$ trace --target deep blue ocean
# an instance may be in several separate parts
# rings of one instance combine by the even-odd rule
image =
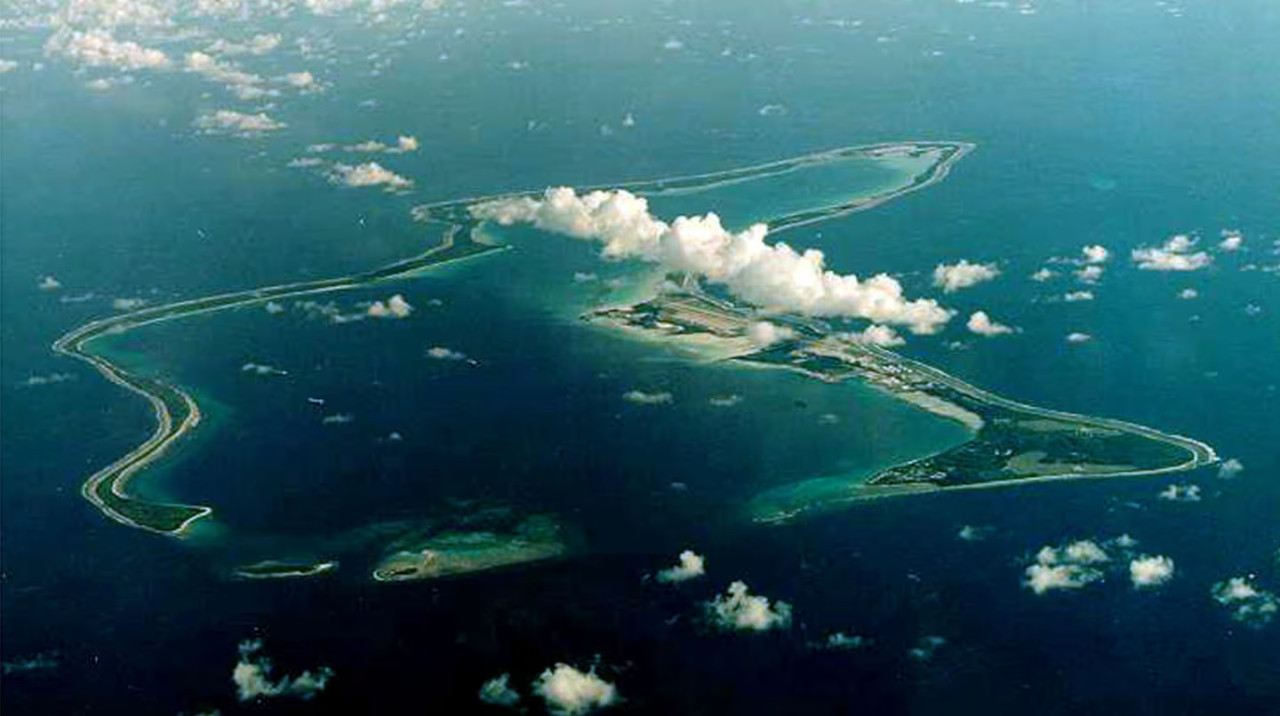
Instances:
[[[1280,274],[1245,267],[1277,265],[1280,234],[1280,7],[1270,0],[1166,3],[1037,2],[1037,12],[939,0],[786,3],[529,3],[449,6],[407,28],[297,15],[276,31],[326,34],[345,49],[311,70],[334,82],[327,92],[279,101],[287,130],[254,140],[193,135],[192,113],[231,102],[183,72],[153,73],[102,94],[42,49],[43,30],[3,30],[0,56],[23,65],[0,76],[0,655],[10,665],[45,654],[56,666],[5,673],[0,698],[5,714],[348,713],[471,713],[483,681],[506,671],[522,689],[553,662],[592,665],[620,689],[620,713],[1119,714],[1280,713],[1280,620],[1256,629],[1238,623],[1209,595],[1212,584],[1239,575],[1280,593]],[[394,284],[324,297],[345,307],[402,293],[417,309],[409,319],[333,325],[294,307],[279,317],[251,308],[143,329],[111,341],[122,359],[195,388],[208,415],[196,438],[136,483],[147,494],[215,506],[217,525],[179,542],[113,524],[79,496],[82,479],[143,440],[153,427],[146,404],[48,348],[61,333],[111,311],[112,297],[163,301],[363,270],[419,251],[438,235],[409,216],[414,204],[552,185],[597,185],[722,170],[844,146],[906,139],[971,141],[978,146],[942,183],[869,211],[783,233],[788,244],[823,248],[834,270],[898,275],[910,295],[935,295],[962,313],[940,337],[912,337],[902,351],[1017,401],[1133,421],[1203,440],[1245,465],[1237,479],[1219,480],[1216,467],[1169,477],[1074,482],[877,501],[784,526],[754,527],[741,518],[746,501],[768,487],[893,464],[961,440],[958,427],[856,385],[829,386],[789,373],[712,364],[578,320],[565,307],[594,289],[572,273],[619,271],[584,244],[554,238]],[[380,531],[491,503],[560,517],[574,546],[565,559],[451,580],[389,585],[368,580]],[[1176,577],[1160,590],[1135,591],[1123,573],[1083,589],[1036,595],[1020,585],[1026,563],[1041,546],[1126,534],[1177,563]],[[378,159],[417,183],[408,196],[334,187],[314,173],[284,166],[312,143],[394,137],[417,136],[419,152]],[[281,674],[327,664],[337,676],[315,700],[237,704],[231,680],[238,641],[260,636]],[[795,607],[789,631],[718,635],[698,623],[698,605],[735,579]],[[1138,271],[1128,252],[1185,232],[1212,246],[1224,228],[1243,231],[1246,248],[1190,273]],[[341,559],[337,573],[313,580],[257,582],[228,579],[235,564],[280,556]],[[1114,253],[1098,285],[1026,277],[1089,243]],[[998,261],[1000,279],[945,297],[928,284],[935,263]],[[688,547],[707,557],[707,577],[674,587],[644,580]],[[990,340],[964,333],[964,315],[979,308],[1022,332]],[[844,653],[809,648],[834,630],[864,635],[871,645]],[[305,65],[288,46],[261,60],[264,74]],[[629,389],[672,393],[671,405],[631,405],[620,397]],[[1201,502],[1157,500],[1170,483],[1201,485]],[[426,358],[437,345],[466,353],[479,365]],[[947,640],[928,661],[908,653],[930,635]],[[991,527],[983,542],[958,540],[962,525]],[[248,362],[285,368],[289,376],[246,375]],[[75,378],[32,387],[27,378],[58,373]],[[707,403],[726,394],[744,398],[730,410]],[[375,76],[369,52],[395,60]],[[56,293],[36,289],[45,274],[62,282]],[[1095,301],[1054,300],[1086,287]]]

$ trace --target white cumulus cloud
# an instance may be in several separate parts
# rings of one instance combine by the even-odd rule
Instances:
[[[1159,499],[1168,501],[1183,502],[1197,502],[1201,501],[1201,489],[1199,486],[1192,484],[1181,485],[1177,484],[1170,484],[1158,494]]]
[[[533,692],[545,700],[548,710],[560,716],[576,716],[614,705],[621,699],[615,686],[597,675],[593,667],[586,673],[564,663],[557,663],[554,667],[544,671],[533,683]]]
[[[202,115],[195,120],[194,125],[202,134],[229,134],[247,138],[256,137],[268,132],[277,131],[286,127],[285,123],[273,119],[263,112],[250,114],[231,110],[220,109],[210,114]]]
[[[239,99],[250,101],[273,95],[276,93],[262,86],[265,80],[259,75],[243,71],[230,62],[222,61],[204,52],[194,51],[188,53],[185,58],[185,70],[194,73],[212,82],[222,84]]]
[[[646,200],[624,190],[591,192],[580,196],[571,188],[550,188],[540,197],[514,197],[484,203],[471,208],[475,216],[502,224],[529,223],[543,230],[602,243],[605,259],[637,258],[658,263],[673,271],[689,271],[727,288],[740,299],[759,306],[809,315],[864,318],[879,323],[908,326],[916,333],[934,333],[950,319],[952,313],[931,299],[906,300],[899,281],[883,273],[864,280],[852,274],[841,275],[826,269],[824,253],[813,249],[798,251],[784,243],[766,244],[768,228],[758,223],[739,233],[728,232],[715,214],[678,218],[669,224],[650,215]]]
[[[1218,244],[1218,248],[1225,252],[1234,252],[1239,250],[1243,247],[1244,238],[1242,233],[1236,230],[1223,230],[1221,233],[1221,240]]]
[[[484,683],[479,692],[479,698],[481,702],[504,707],[515,707],[521,699],[520,695],[510,684],[510,675],[505,673]]]
[[[958,263],[950,265],[940,264],[935,267],[933,274],[933,285],[942,289],[948,294],[983,282],[993,280],[1001,274],[995,263],[981,264],[970,263],[962,258]]]
[[[705,561],[703,557],[690,550],[684,550],[679,556],[679,563],[673,566],[659,571],[656,578],[660,583],[673,583],[686,581],[705,575]]]
[[[648,392],[636,389],[633,389],[623,394],[623,399],[631,403],[639,405],[656,405],[669,404],[673,402],[673,395],[669,392]]]
[[[350,187],[362,187],[385,186],[387,191],[398,191],[410,189],[413,185],[412,181],[385,168],[376,162],[368,162],[353,166],[341,163],[335,163],[328,177],[332,183]]]
[[[468,359],[466,354],[446,347],[438,346],[430,347],[426,352],[426,356],[430,359],[452,361],[462,361]]]
[[[1060,547],[1046,546],[1037,553],[1034,563],[1025,568],[1023,585],[1038,595],[1054,590],[1067,589],[1080,589],[1103,578],[1105,574],[1101,566],[1110,561],[1110,557],[1101,546],[1090,540],[1081,540]]]
[[[973,333],[984,336],[991,337],[1015,332],[1014,328],[997,322],[991,319],[989,315],[983,311],[976,311],[971,315],[966,324],[967,329]]]
[[[766,597],[751,594],[747,585],[741,581],[731,583],[724,594],[718,595],[704,605],[707,617],[711,624],[723,630],[763,631],[789,627],[792,619],[792,609],[790,604],[780,601],[773,603]]]
[[[1198,242],[1187,235],[1176,235],[1168,239],[1161,247],[1141,247],[1132,251],[1130,255],[1140,270],[1165,271],[1195,271],[1209,266],[1214,259],[1205,251],[1192,251]]]
[[[1110,253],[1108,249],[1101,245],[1088,245],[1081,248],[1082,257],[1082,261],[1087,264],[1097,264],[1104,263],[1110,258]]]
[[[1244,464],[1237,458],[1229,458],[1219,466],[1218,477],[1224,479],[1232,479],[1238,476],[1244,469]]]
[[[1081,283],[1094,284],[1099,282],[1105,271],[1103,266],[1096,264],[1089,264],[1073,272],[1075,276]]]
[[[1231,610],[1233,620],[1250,626],[1259,627],[1267,625],[1280,613],[1280,601],[1275,594],[1257,587],[1248,577],[1235,577],[1223,582],[1218,583],[1213,586],[1211,593],[1215,601]]]
[[[877,324],[871,324],[861,331],[841,334],[841,337],[855,343],[887,347],[893,347],[905,344],[905,340],[891,327]]]
[[[766,347],[782,341],[790,340],[795,337],[795,331],[788,327],[779,325],[766,321],[758,321],[748,327],[746,333],[748,338],[757,346]]]
[[[378,300],[370,304],[366,312],[370,317],[379,318],[400,319],[408,317],[414,310],[412,305],[399,294],[395,294],[385,301]]]
[[[171,66],[171,60],[163,51],[142,46],[135,42],[117,40],[107,29],[93,28],[86,31],[74,30],[64,27],[46,41],[44,49],[46,55],[60,55],[89,67],[111,67],[124,70],[165,69]]]
[[[1143,556],[1131,560],[1129,566],[1130,578],[1134,587],[1138,589],[1151,588],[1161,586],[1171,580],[1174,574],[1175,568],[1173,560],[1164,556]]]
[[[239,700],[250,701],[282,696],[292,696],[306,700],[324,690],[333,675],[333,671],[327,667],[322,667],[315,672],[305,671],[294,677],[284,676],[277,680],[271,680],[272,663],[260,653],[263,645],[261,640],[256,639],[243,642],[239,645],[240,658],[233,671],[232,679],[236,686]]]

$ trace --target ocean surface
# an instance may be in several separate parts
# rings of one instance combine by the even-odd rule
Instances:
[[[471,713],[484,680],[509,672],[536,713],[527,684],[556,661],[595,668],[621,692],[615,713],[731,713],[1280,713],[1280,621],[1249,627],[1210,597],[1212,585],[1238,575],[1280,592],[1280,285],[1278,273],[1280,144],[1280,9],[1267,0],[1164,3],[1039,2],[1034,10],[950,2],[547,4],[532,1],[426,11],[411,25],[299,14],[267,27],[334,43],[326,60],[299,57],[292,43],[256,61],[264,76],[310,66],[331,88],[278,101],[286,129],[252,140],[193,133],[193,114],[235,102],[186,72],[155,72],[99,93],[65,59],[43,56],[48,28],[0,30],[0,56],[21,66],[0,76],[0,654],[4,713]],[[910,296],[932,295],[961,312],[941,336],[910,336],[901,351],[1017,401],[1141,423],[1205,441],[1245,467],[1233,480],[1213,467],[1169,477],[1070,482],[870,502],[789,525],[751,526],[743,508],[761,490],[814,477],[859,474],[955,444],[960,427],[855,384],[829,386],[791,373],[716,363],[575,317],[611,277],[639,281],[639,269],[601,261],[590,244],[512,230],[517,248],[396,283],[319,298],[347,311],[398,292],[417,308],[407,320],[335,324],[291,302],[280,316],[253,307],[146,328],[110,340],[111,354],[194,389],[207,416],[196,436],[135,482],[142,494],[215,506],[215,519],[181,542],[113,524],[78,495],[82,479],[147,437],[153,420],[145,403],[48,348],[61,333],[112,311],[112,299],[168,300],[355,272],[423,250],[439,233],[409,215],[415,204],[555,185],[591,186],[725,170],[849,145],[917,139],[976,143],[944,182],[876,208],[772,237],[824,251],[834,271],[898,275]],[[367,578],[388,532],[490,505],[559,517],[573,547],[565,559],[461,578],[388,586]],[[1158,590],[1135,590],[1121,571],[1086,588],[1035,595],[1020,582],[1041,546],[1124,535],[1177,562],[1175,578]],[[310,144],[415,135],[420,150],[377,160],[416,182],[409,195],[336,187],[314,171],[285,166]],[[237,703],[231,677],[239,641],[261,637],[280,675],[328,665],[336,676],[315,699]],[[718,634],[699,620],[699,605],[736,579],[795,608],[790,630]],[[1211,248],[1224,228],[1242,231],[1245,246],[1197,272],[1140,271],[1128,253],[1185,232]],[[340,560],[336,574],[311,580],[233,581],[232,566],[279,557]],[[930,285],[933,266],[962,259],[999,263],[999,279],[946,296]],[[725,190],[721,203],[680,196],[669,211],[718,211],[743,224],[771,198]],[[688,547],[707,557],[706,577],[676,586],[646,580]],[[1088,243],[1113,253],[1097,285],[1078,283],[1065,262]],[[964,317],[979,308],[1021,332],[990,339],[965,332]],[[838,630],[871,642],[851,652],[812,648]],[[621,397],[630,390],[671,393],[671,404],[633,405]],[[1157,498],[1172,483],[1201,486],[1196,503]],[[839,178],[865,188],[892,179],[868,169]],[[910,651],[932,636],[946,641],[925,659]],[[431,347],[460,352],[476,362],[428,358]],[[963,525],[991,528],[980,542],[957,538]],[[289,375],[252,375],[243,364],[270,364]],[[1026,278],[1045,265],[1062,275],[1043,283]],[[1065,292],[1088,289],[1095,300],[1065,302]],[[57,276],[59,291],[38,290],[43,275]],[[741,396],[729,409],[709,398]]]

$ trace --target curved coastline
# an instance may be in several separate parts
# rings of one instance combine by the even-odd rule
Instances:
[[[195,397],[178,385],[134,374],[93,352],[89,344],[97,338],[124,333],[138,327],[278,300],[346,290],[409,276],[425,269],[503,250],[507,247],[473,241],[455,242],[454,229],[447,230],[440,245],[422,254],[371,271],[344,277],[278,285],[185,300],[92,321],[66,333],[52,344],[53,352],[83,361],[109,381],[146,399],[152,406],[157,426],[145,441],[115,461],[92,474],[81,486],[81,495],[109,518],[123,525],[171,536],[188,536],[193,525],[214,512],[209,506],[153,502],[129,494],[128,486],[134,477],[197,427],[202,417]]]
[[[193,525],[214,513],[210,506],[147,501],[129,493],[130,482],[199,426],[202,416],[196,399],[181,386],[131,372],[91,349],[95,339],[158,323],[279,300],[355,289],[381,282],[405,279],[425,270],[511,248],[483,241],[476,230],[481,222],[469,213],[472,206],[480,202],[539,193],[532,191],[425,204],[414,208],[415,219],[445,226],[441,244],[425,252],[371,270],[347,276],[263,287],[185,300],[91,321],[61,336],[51,347],[56,353],[83,361],[108,380],[150,402],[157,425],[148,438],[124,455],[90,475],[81,487],[82,496],[109,518],[124,525],[171,536],[188,536]],[[940,182],[975,145],[962,142],[895,142],[849,147],[721,172],[615,185],[645,196],[691,192],[779,175],[830,162],[860,158],[879,159],[931,157],[929,168],[896,187],[777,217],[769,223],[774,233],[872,208]],[[1218,460],[1212,448],[1204,443],[1133,424],[1027,406],[978,389],[939,370],[884,350],[885,361],[894,361],[978,401],[1028,414],[1119,430],[1176,445],[1191,452],[1189,461],[1156,469],[1105,473],[1046,475],[959,485],[899,484],[875,485],[879,474],[866,484],[868,493],[857,499],[958,489],[980,489],[1042,481],[1163,473],[1191,469]],[[905,468],[937,458],[935,454],[893,469]]]
[[[416,219],[445,225],[442,243],[426,252],[361,273],[348,276],[256,288],[179,301],[95,320],[77,327],[56,340],[51,347],[55,353],[85,362],[109,381],[151,402],[157,425],[149,437],[128,453],[90,475],[81,487],[82,496],[112,520],[127,526],[176,537],[187,536],[194,524],[214,513],[209,506],[151,502],[130,494],[129,485],[138,474],[165,454],[200,424],[201,416],[198,402],[181,386],[134,374],[93,351],[90,344],[98,338],[153,324],[278,300],[354,289],[379,282],[403,279],[430,268],[510,248],[482,242],[473,230],[479,223],[469,215],[470,205],[503,197],[534,195],[535,190],[448,201],[414,207]],[[840,148],[726,171],[617,185],[639,193],[659,194],[672,191],[688,191],[795,171],[806,166],[860,157],[873,158],[937,150],[942,156],[925,173],[892,190],[780,219],[774,230],[782,230],[870,208],[936,183],[946,176],[952,165],[975,147],[968,142],[886,142]]]

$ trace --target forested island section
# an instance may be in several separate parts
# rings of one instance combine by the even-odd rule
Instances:
[[[769,490],[751,501],[752,519],[761,522],[785,521],[810,510],[827,509],[845,502],[941,490],[987,488],[1051,480],[1151,475],[1190,470],[1218,461],[1214,448],[1200,441],[1124,421],[1065,412],[1020,403],[986,391],[938,369],[858,338],[857,334],[843,334],[818,319],[770,315],[768,320],[786,327],[793,337],[760,350],[749,350],[729,359],[795,371],[828,383],[859,380],[923,409],[967,426],[973,438],[943,452],[880,471],[868,479],[817,478]],[[753,310],[708,292],[687,277],[671,277],[680,284],[641,304],[594,311],[583,318],[636,329],[665,337],[702,335],[740,341],[761,317]]]

